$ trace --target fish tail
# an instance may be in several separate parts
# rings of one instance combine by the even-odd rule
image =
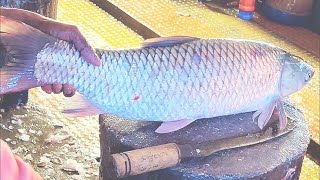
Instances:
[[[34,28],[19,21],[14,20],[0,15],[0,48],[5,49],[5,53],[5,58],[0,59],[0,94],[15,92],[32,88],[36,87],[42,84],[36,80],[34,76],[34,70],[37,57],[36,57],[40,50],[48,43],[55,41],[56,39]],[[4,51],[1,51],[2,54]],[[3,57],[3,54],[0,57]]]

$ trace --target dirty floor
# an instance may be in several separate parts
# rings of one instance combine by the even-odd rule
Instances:
[[[99,155],[100,157],[98,115],[84,118],[66,118],[61,114],[66,98],[61,95],[48,95],[38,88],[30,90],[29,104],[7,112],[0,110],[0,138],[5,140],[12,148],[14,152],[30,163],[45,179],[98,179]],[[185,35],[192,34],[199,36],[228,37],[237,37],[263,40],[274,43],[304,57],[317,67],[316,74],[319,77],[319,61],[312,55],[284,39],[277,36],[257,25],[248,24],[234,19],[234,17],[212,13],[195,1],[153,1],[154,7],[163,9],[160,14],[152,14],[152,8],[144,8],[151,3],[139,1],[112,1],[110,1],[151,27],[152,18],[157,19],[157,25],[152,29],[162,35],[170,35],[180,33]],[[136,47],[142,42],[143,38],[89,1],[85,0],[59,0],[57,20],[77,25],[94,47],[106,48]],[[319,79],[315,79],[310,86],[298,94],[293,95],[292,99],[304,110],[313,132],[313,138],[319,143],[319,104],[319,95],[319,91],[314,87],[319,87]],[[301,175],[301,179],[319,179],[320,167],[306,156]],[[199,30],[182,27],[181,23],[186,24],[191,23]],[[167,23],[170,20],[181,24],[179,26],[173,26]],[[209,18],[218,18],[218,23]],[[145,17],[142,12],[151,14]],[[230,28],[230,26],[238,26],[238,28]],[[204,31],[205,27],[212,31]],[[244,23],[243,28],[238,25]]]

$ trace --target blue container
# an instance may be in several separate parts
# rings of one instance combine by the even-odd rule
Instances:
[[[251,20],[253,17],[253,12],[251,11],[247,11],[239,10],[238,16],[242,19],[245,20]]]

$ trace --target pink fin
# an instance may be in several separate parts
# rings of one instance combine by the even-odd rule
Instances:
[[[274,100],[272,101],[261,109],[257,111],[253,114],[253,121],[257,116],[258,118],[258,125],[260,129],[262,129],[266,126],[270,119],[273,113],[274,109],[276,105],[276,101]]]
[[[200,38],[185,36],[172,36],[170,37],[165,37],[153,38],[145,40],[142,44],[143,47],[164,47],[177,45],[190,42],[193,41],[197,40]]]
[[[280,101],[277,101],[276,107],[279,112],[279,129],[281,130],[285,129],[285,128],[287,124],[287,120],[286,111],[285,113],[283,102],[279,100]]]
[[[262,110],[263,109],[260,109],[256,111],[252,116],[252,120],[255,121],[256,118],[261,114]]]
[[[78,93],[75,94],[75,95],[69,98],[67,98],[67,100],[65,108],[63,111],[64,114],[69,117],[78,117],[94,115],[102,114],[104,112],[98,108],[92,103],[88,101],[85,97]]]
[[[174,121],[168,122],[164,122],[154,131],[157,133],[167,133],[171,132],[176,131],[183,128],[193,122],[194,120],[183,119],[183,120]]]

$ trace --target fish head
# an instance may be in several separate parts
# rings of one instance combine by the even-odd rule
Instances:
[[[287,96],[301,89],[306,86],[309,81],[310,81],[314,74],[314,70],[311,65],[308,64],[301,59],[302,58],[287,53],[280,58],[280,60],[282,63],[282,73],[280,81],[280,92],[282,96]]]

